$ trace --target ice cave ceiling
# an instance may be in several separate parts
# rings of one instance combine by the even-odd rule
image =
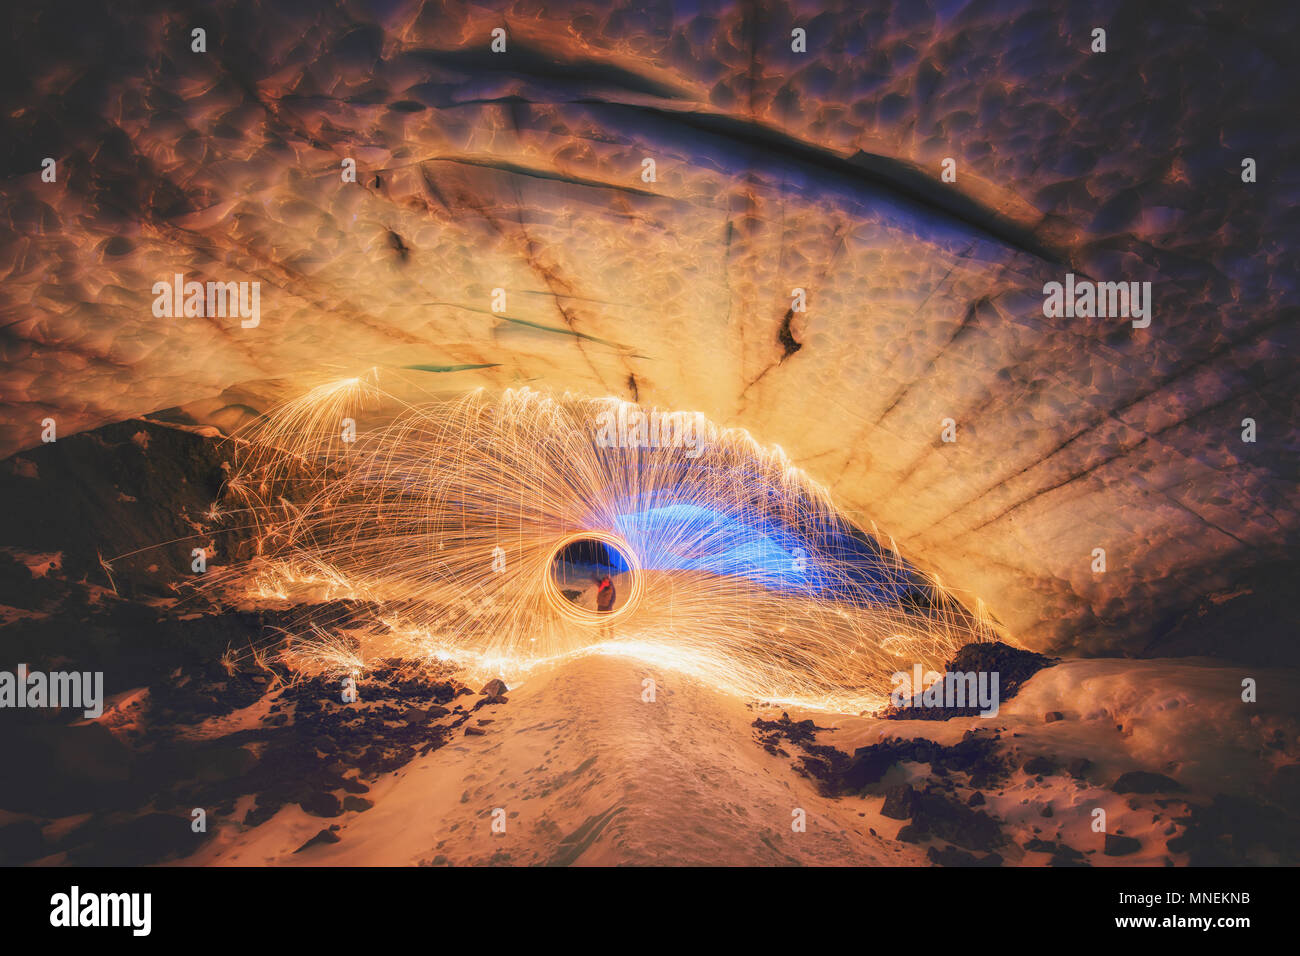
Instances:
[[[75,34],[58,2],[22,9],[3,38],[0,202],[1,454],[38,445],[42,418],[55,417],[63,434],[180,405],[214,420],[285,390],[377,366],[414,369],[438,393],[527,384],[698,411],[782,447],[860,521],[873,522],[948,583],[979,596],[1019,640],[1038,649],[1140,652],[1201,595],[1277,588],[1297,539],[1296,320],[1299,128],[1264,121],[1300,78],[1277,17],[1300,19],[1295,7],[1235,28],[1216,5],[1094,3],[1055,11],[1013,2],[652,3],[613,12],[603,3],[388,3],[213,5],[197,19],[154,2],[75,9]],[[1149,329],[1115,318],[1044,318],[1042,286],[1070,272],[1104,281],[1151,281],[1154,307]],[[261,282],[260,325],[247,330],[231,319],[154,317],[152,285],[180,272],[188,279]],[[1242,158],[1258,161],[1258,183],[1241,182]],[[1096,26],[1107,29],[1107,53],[1088,51]],[[792,28],[807,30],[807,53],[791,52]],[[42,182],[40,161],[57,159],[57,182]],[[191,52],[193,28],[206,29],[207,53]],[[489,50],[495,27],[507,30],[507,52]],[[1107,549],[1107,573],[1092,572],[1093,549]],[[807,312],[791,312],[792,289],[806,290]],[[1240,440],[1245,417],[1257,421],[1258,442]],[[944,159],[956,159],[956,183],[940,181]],[[342,182],[343,160],[356,160],[357,183]],[[957,442],[940,441],[943,419],[955,421]],[[506,290],[505,312],[492,311],[494,288]]]

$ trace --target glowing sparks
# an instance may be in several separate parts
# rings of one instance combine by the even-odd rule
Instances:
[[[252,597],[330,602],[292,642],[289,661],[296,668],[353,673],[378,657],[438,665],[450,661],[482,673],[516,678],[580,653],[618,653],[689,674],[750,698],[856,710],[881,703],[900,660],[937,668],[964,643],[998,637],[981,604],[972,612],[937,582],[905,563],[890,540],[858,530],[836,512],[828,493],[794,466],[779,449],[765,448],[744,431],[721,429],[694,415],[704,432],[692,447],[606,447],[596,436],[601,415],[638,409],[617,399],[554,398],[522,388],[493,398],[480,391],[453,401],[410,405],[379,390],[372,375],[315,389],[263,419],[253,429],[228,491],[242,498],[258,524],[261,559],[232,571]],[[551,565],[567,544],[580,538],[605,542],[629,558],[616,583],[625,600],[612,614],[582,610],[558,591]]]

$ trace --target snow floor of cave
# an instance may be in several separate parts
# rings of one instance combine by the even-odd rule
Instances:
[[[595,656],[577,659],[510,692],[509,704],[477,712],[491,720],[482,736],[457,735],[444,747],[379,780],[366,795],[376,806],[332,819],[310,816],[293,804],[258,828],[226,823],[188,864],[247,865],[274,864],[739,864],[904,865],[925,863],[925,848],[893,840],[903,822],[880,816],[881,796],[826,798],[792,768],[792,760],[766,753],[753,739],[754,716],[778,716],[688,679],[625,659]],[[1009,786],[986,791],[987,810],[1002,820],[1014,844],[1001,850],[1008,864],[1045,862],[1046,857],[1019,849],[1033,835],[1087,851],[1092,865],[1161,865],[1169,857],[1162,832],[1176,812],[1152,808],[1156,797],[1113,794],[1108,787],[1124,770],[1141,769],[1167,773],[1200,793],[1252,792],[1268,771],[1260,765],[1264,739],[1280,728],[1295,743],[1297,675],[1270,675],[1260,704],[1242,704],[1239,684],[1252,670],[1189,660],[1069,660],[1037,674],[995,717],[914,722],[790,712],[832,729],[817,740],[848,752],[886,737],[923,737],[949,745],[980,725],[1000,729],[1003,744],[1023,753],[1086,757],[1095,764],[1084,782],[1056,774],[1040,781],[1016,771]],[[1142,839],[1142,851],[1116,859],[1100,854],[1104,835],[1092,831],[1093,809],[1106,808],[1109,830]],[[895,767],[882,785],[926,777],[928,767],[908,762]],[[317,832],[338,823],[341,842],[292,852]],[[643,678],[657,681],[656,703],[642,702]],[[791,831],[793,809],[806,810],[807,831]],[[493,834],[492,811],[506,810],[506,833]],[[1060,710],[1066,719],[1045,724],[1044,712]],[[1054,817],[1040,816],[1047,802]]]

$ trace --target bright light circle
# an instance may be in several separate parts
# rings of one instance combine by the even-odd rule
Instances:
[[[642,571],[635,554],[624,539],[617,535],[598,531],[585,531],[567,535],[556,543],[543,565],[543,592],[547,601],[557,613],[575,622],[588,626],[607,625],[631,614],[640,602],[644,587]],[[576,604],[563,595],[555,580],[553,569],[555,561],[568,546],[580,541],[598,541],[615,550],[624,558],[628,567],[627,574],[631,581],[631,591],[621,606],[608,612],[591,611]]]

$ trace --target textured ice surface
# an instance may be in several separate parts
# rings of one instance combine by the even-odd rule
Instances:
[[[534,384],[696,410],[781,446],[865,524],[871,520],[950,583],[979,595],[1019,638],[1035,646],[1117,649],[1205,590],[1236,583],[1296,539],[1295,325],[1297,129],[1279,102],[1296,85],[1295,8],[1243,19],[1235,2],[1190,10],[1113,2],[1053,9],[1023,2],[750,4],[394,3],[214,4],[193,16],[150,7],[43,4],[8,11],[0,88],[0,324],[4,354],[0,451],[32,447],[48,414],[63,433],[202,399],[213,409],[258,392],[230,387],[274,380],[287,390],[375,365],[430,367],[431,390]],[[1145,331],[1116,319],[1044,319],[1041,286],[1070,270],[1100,279],[1153,282],[1155,318]],[[151,285],[178,272],[193,280],[260,281],[262,323],[153,317]],[[1108,28],[1109,53],[1087,52],[1095,25]],[[489,53],[490,30],[508,28],[508,52]],[[1240,182],[1241,157],[1258,160],[1259,183]],[[808,54],[790,52],[791,27],[808,30]],[[956,184],[937,181],[942,158],[958,160]],[[208,53],[190,52],[192,27],[208,29]],[[1242,418],[1258,420],[1259,443],[1240,442]],[[39,180],[44,156],[58,159],[58,183]],[[807,289],[808,312],[790,313],[792,288]],[[942,419],[957,421],[957,443],[939,442]],[[358,183],[340,182],[343,159],[356,159]],[[1089,570],[1096,547],[1107,549],[1107,573]],[[505,313],[490,311],[494,288],[507,290]],[[657,182],[641,180],[645,157],[656,160]]]

